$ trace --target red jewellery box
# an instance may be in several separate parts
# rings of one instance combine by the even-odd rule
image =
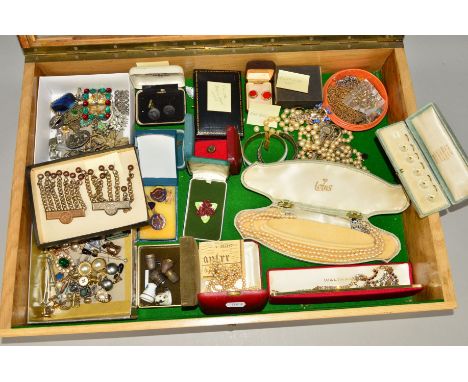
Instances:
[[[274,304],[299,304],[355,301],[404,297],[414,295],[424,288],[418,284],[413,284],[411,263],[390,263],[383,265],[377,264],[332,266],[328,266],[308,268],[270,269],[267,274],[270,302]]]
[[[241,241],[243,244],[245,279],[245,290],[222,292],[215,292],[203,291],[204,287],[202,282],[200,282],[200,293],[198,293],[198,303],[202,311],[206,314],[232,314],[250,312],[254,312],[262,310],[268,301],[268,290],[262,289],[261,270],[261,259],[259,246],[256,242],[250,241]],[[200,259],[201,263],[204,255],[200,251]],[[221,242],[220,243],[229,243],[229,241]]]
[[[223,160],[228,161],[230,165],[230,174],[235,175],[240,173],[242,162],[242,156],[240,142],[240,138],[236,128],[231,126],[226,129],[226,138],[202,139],[196,139],[194,146],[194,156],[198,157]]]

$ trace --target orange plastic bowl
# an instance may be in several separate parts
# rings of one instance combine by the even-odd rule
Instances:
[[[347,130],[354,131],[364,131],[375,127],[383,120],[388,110],[388,96],[385,87],[379,79],[371,73],[367,71],[359,69],[347,69],[335,73],[328,79],[324,86],[323,93],[324,91],[324,99],[323,106],[329,108],[331,112],[329,118],[337,125]],[[333,113],[333,111],[328,102],[328,90],[330,86],[334,86],[336,82],[347,76],[354,76],[363,79],[367,79],[377,90],[385,101],[382,112],[379,117],[372,122],[367,124],[352,124],[341,119]]]

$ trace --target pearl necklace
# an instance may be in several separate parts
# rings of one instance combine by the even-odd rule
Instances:
[[[260,210],[248,210],[242,211],[235,217],[235,223],[238,230],[244,238],[251,238],[273,250],[287,256],[310,262],[330,264],[344,264],[359,263],[374,260],[384,252],[384,240],[379,229],[376,228],[364,221],[359,222],[373,239],[373,245],[366,248],[345,248],[341,249],[321,247],[313,244],[285,238],[264,230],[264,224],[258,224],[273,219],[296,219],[297,217],[290,211],[286,211],[277,207],[268,207]]]
[[[351,131],[344,130],[331,122],[328,116],[328,111],[320,107],[313,108],[315,109],[287,108],[283,111],[280,117],[270,117],[264,121],[264,130],[271,135],[279,134],[281,130],[270,127],[270,123],[277,123],[284,133],[290,134],[298,130],[298,144],[299,148],[298,159],[316,159],[323,160],[351,165],[358,169],[367,170],[363,163],[363,154],[357,150],[352,148],[350,144],[354,137]],[[259,131],[260,127],[255,127],[254,131]]]

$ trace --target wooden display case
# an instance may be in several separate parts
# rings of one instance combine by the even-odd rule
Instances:
[[[323,74],[349,68],[360,68],[371,71],[380,70],[389,96],[388,122],[393,123],[404,119],[417,110],[411,78],[401,37],[347,36],[342,37],[288,36],[152,36],[51,37],[20,36],[19,41],[25,53],[25,61],[13,177],[0,313],[0,337],[31,336],[175,329],[182,331],[195,328],[240,325],[272,325],[276,323],[303,323],[312,320],[362,316],[406,314],[424,315],[432,312],[453,310],[457,305],[439,213],[420,219],[412,206],[403,213],[405,235],[409,259],[413,266],[415,283],[424,284],[424,290],[415,297],[415,303],[410,304],[278,313],[272,313],[163,320],[117,322],[59,326],[25,327],[27,314],[31,219],[25,172],[26,167],[33,162],[38,81],[40,76],[47,76],[128,72],[138,61],[156,61],[170,59],[171,64],[183,66],[187,77],[191,77],[194,68],[244,70],[247,62],[254,59],[271,60],[278,65],[321,65]]]

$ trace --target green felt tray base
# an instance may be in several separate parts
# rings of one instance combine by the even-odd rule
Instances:
[[[269,199],[246,189],[241,184],[240,175],[229,176],[227,183],[227,195],[225,204],[224,221],[221,240],[241,239],[234,225],[234,217],[240,210],[264,207],[271,204]],[[370,172],[391,183],[399,183],[395,173],[376,137],[376,130],[387,125],[387,117],[375,128],[367,131],[354,133],[353,147],[368,155],[365,165]],[[413,296],[409,297],[351,302],[312,304],[276,305],[268,304],[259,314],[311,311],[410,304],[414,304],[426,302],[438,302],[442,300],[419,301]],[[169,307],[171,308],[137,309],[139,321],[158,320],[181,319],[206,317],[199,308],[191,309],[184,309],[180,307]],[[403,226],[402,214],[394,214],[392,215],[381,215],[370,218],[371,223],[396,235],[401,242],[401,251],[391,262],[408,262],[408,256]],[[266,288],[266,274],[269,269],[276,268],[312,267],[321,265],[293,259],[279,254],[261,245],[262,277],[263,287]],[[191,177],[186,170],[178,170],[178,233],[183,232],[184,216],[186,209],[187,198]],[[265,158],[267,162],[275,156],[280,156],[282,148],[280,144],[271,146],[269,153],[265,153]],[[187,96],[187,113],[193,113],[193,99]],[[254,133],[253,126],[246,125],[244,140]],[[157,243],[140,241],[138,245],[154,245]],[[183,125],[175,125],[167,128],[172,129],[184,129]],[[323,83],[327,80],[330,74],[325,74],[322,78]],[[148,127],[136,126],[136,130],[146,130]],[[188,79],[186,85],[192,87],[192,80]],[[250,152],[250,157],[255,157],[254,151]],[[373,73],[381,78],[380,72]],[[169,243],[173,244],[174,242],[160,242],[159,244]]]
[[[223,228],[222,240],[239,239],[241,238],[234,225],[234,217],[240,210],[264,207],[271,204],[269,199],[244,188],[240,180],[240,175],[229,176]],[[376,137],[376,130],[387,125],[387,117],[375,128],[367,131],[354,133],[353,147],[369,156],[365,163],[370,172],[393,184],[399,184],[398,179],[393,169]],[[260,314],[354,308],[421,303],[412,296],[410,297],[352,302],[345,302],[314,304],[307,304],[281,305],[267,304]],[[396,235],[401,242],[401,251],[391,262],[408,262],[408,256],[403,226],[402,214],[374,216],[370,219],[371,223]],[[261,245],[262,275],[263,285],[266,289],[266,274],[269,269],[278,268],[311,267],[322,265],[295,260],[277,253]],[[147,309],[138,311],[138,320],[159,320],[206,317],[199,309],[184,310],[180,308],[170,308],[162,310]],[[179,198],[178,202],[179,218],[179,231],[184,218],[179,211],[185,211],[186,199],[190,177],[186,171],[179,171]],[[269,152],[264,152],[265,161],[268,162],[280,156],[284,150],[281,145],[274,142],[271,146]],[[255,159],[257,146],[254,141],[248,148],[247,154],[250,159]],[[253,134],[253,126],[246,125],[243,141]],[[193,100],[187,97],[187,113],[193,113]],[[330,74],[325,74],[322,79],[323,83],[329,78]],[[187,86],[192,86],[192,80],[187,80]],[[424,302],[441,302],[439,300],[423,301]],[[381,78],[380,72],[373,73]]]

